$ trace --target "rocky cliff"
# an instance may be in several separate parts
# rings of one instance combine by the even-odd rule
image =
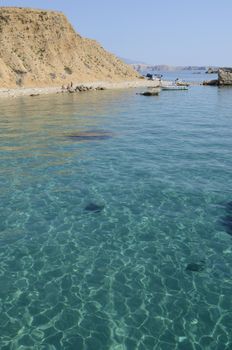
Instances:
[[[218,84],[221,85],[232,85],[232,68],[220,68],[218,71]]]
[[[62,13],[21,8],[0,7],[0,87],[33,86],[51,86],[67,84],[71,82],[87,82],[100,80],[109,81],[117,81],[137,79],[139,75],[132,68],[125,64],[113,55],[104,50],[96,41],[84,38],[77,34],[66,18]]]

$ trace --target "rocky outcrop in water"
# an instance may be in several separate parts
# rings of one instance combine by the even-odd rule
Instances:
[[[220,68],[218,71],[218,81],[219,85],[232,85],[232,68]]]
[[[146,96],[158,96],[160,92],[160,90],[155,90],[157,91],[147,91],[140,93],[139,94],[139,95]]]
[[[217,74],[218,72],[218,68],[210,67],[209,67],[205,73],[208,74]]]
[[[203,85],[218,86],[218,79],[213,79],[215,80],[211,80],[203,81]]]

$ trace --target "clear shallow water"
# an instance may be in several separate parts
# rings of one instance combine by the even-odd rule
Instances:
[[[0,198],[0,349],[131,350],[159,349],[198,350],[203,349],[228,350],[232,348],[232,237],[222,222],[230,214],[226,203],[232,202],[232,116],[232,89],[220,89],[208,87],[195,87],[186,92],[163,92],[159,97],[149,98],[137,95],[135,90],[97,92],[75,95],[54,96],[1,100],[0,139]],[[70,137],[86,131],[106,133],[108,137],[96,140]],[[101,212],[92,212],[84,209],[90,203],[106,206]],[[194,263],[202,267],[202,271],[189,271],[187,267]]]

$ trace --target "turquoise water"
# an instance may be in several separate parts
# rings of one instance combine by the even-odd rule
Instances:
[[[147,97],[136,95],[136,90],[92,92],[74,95],[61,95],[0,100],[0,187],[0,350],[12,349],[117,350],[174,350],[232,350],[232,236],[230,220],[232,216],[232,90],[198,86],[186,91],[164,92],[158,97]]]

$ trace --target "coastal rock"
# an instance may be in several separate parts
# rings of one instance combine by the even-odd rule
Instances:
[[[77,34],[64,15],[60,12],[37,10],[26,8],[0,7],[0,87],[40,87],[66,85],[72,82],[114,81],[135,80],[139,78],[139,74],[129,66],[112,54],[107,52],[96,41],[84,38]]]
[[[161,91],[161,88],[159,87],[153,87],[149,90],[141,93],[137,93],[140,95],[145,96],[158,96]]]
[[[218,68],[210,67],[209,67],[205,73],[208,74],[217,74],[218,72]]]
[[[84,92],[88,91],[93,90],[93,88],[91,85],[90,87],[82,85],[80,85],[76,87],[75,90],[75,91]]]
[[[94,89],[97,90],[101,91],[106,90],[106,88],[99,86]]]
[[[218,71],[218,77],[219,85],[232,85],[232,68],[220,68]]]
[[[155,91],[147,91],[140,93],[140,95],[145,96],[158,96],[159,94],[159,92]]]
[[[213,79],[215,80],[203,81],[203,85],[216,86],[218,86],[219,82],[218,79]]]
[[[71,88],[70,88],[66,90],[68,91],[66,92],[71,93],[75,93],[75,89]]]

